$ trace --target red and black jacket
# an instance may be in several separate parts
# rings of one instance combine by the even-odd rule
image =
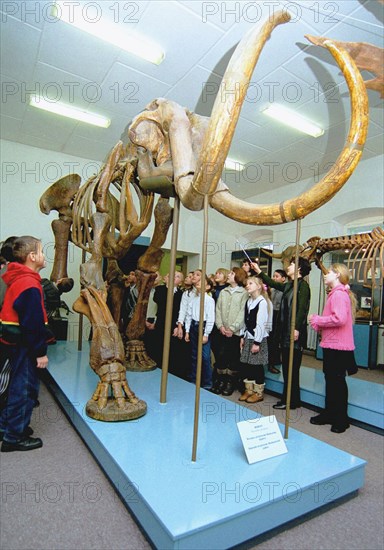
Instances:
[[[6,273],[1,276],[7,285],[7,289],[0,315],[1,324],[0,341],[4,345],[13,347],[20,346],[26,347],[34,357],[40,357],[46,355],[47,343],[53,343],[54,339],[48,329],[48,321],[44,305],[44,301],[40,275],[23,264],[13,262],[8,264]]]

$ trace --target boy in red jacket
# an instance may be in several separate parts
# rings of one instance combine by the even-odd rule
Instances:
[[[39,272],[46,264],[41,241],[31,236],[24,236],[16,239],[13,245],[14,262],[9,263],[3,279],[7,286],[1,313],[1,333],[0,340],[3,348],[9,356],[11,364],[11,373],[7,403],[0,415],[0,438],[3,442],[0,451],[4,452],[33,450],[42,447],[42,439],[31,437],[33,431],[29,425],[32,413],[38,394],[39,387],[38,368],[46,368],[48,364],[47,345],[50,338],[47,329],[47,317],[44,306],[43,294]]]

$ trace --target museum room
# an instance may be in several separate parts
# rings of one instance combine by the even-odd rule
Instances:
[[[383,550],[384,442],[384,141],[383,0],[259,0],[255,1],[151,0],[117,1],[1,0],[1,27],[0,374],[1,548],[8,550],[271,549],[349,549]]]

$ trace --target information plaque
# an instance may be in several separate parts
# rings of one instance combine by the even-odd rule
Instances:
[[[265,417],[261,417],[256,419],[238,422],[237,424],[249,464],[251,464],[283,454],[288,452],[278,424],[275,415]]]

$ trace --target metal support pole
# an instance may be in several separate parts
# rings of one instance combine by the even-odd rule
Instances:
[[[299,249],[301,221],[299,218],[296,223],[295,269],[293,288],[292,311],[291,316],[290,344],[287,387],[286,412],[285,429],[284,438],[288,440],[288,435],[290,415],[291,389],[292,383],[293,360],[294,352],[294,335],[296,319],[297,298],[298,278]]]
[[[78,351],[82,351],[83,330],[83,328],[84,314],[83,316],[82,312],[80,315],[79,313],[79,318],[78,337]],[[82,264],[84,264],[86,260],[86,253],[84,249],[82,249]]]
[[[170,346],[172,326],[172,318],[174,294],[174,281],[176,260],[180,209],[180,201],[178,196],[176,196],[174,202],[172,225],[171,250],[170,259],[170,266],[167,293],[165,322],[164,337],[161,380],[160,397],[160,403],[166,403],[167,381],[168,375]]]
[[[197,449],[198,429],[199,416],[200,394],[201,375],[202,365],[203,330],[204,318],[205,292],[207,256],[208,223],[208,195],[204,195],[204,227],[203,234],[202,257],[202,270],[201,277],[200,300],[199,325],[198,330],[197,368],[196,373],[195,402],[193,439],[192,456],[192,461],[196,462]]]

